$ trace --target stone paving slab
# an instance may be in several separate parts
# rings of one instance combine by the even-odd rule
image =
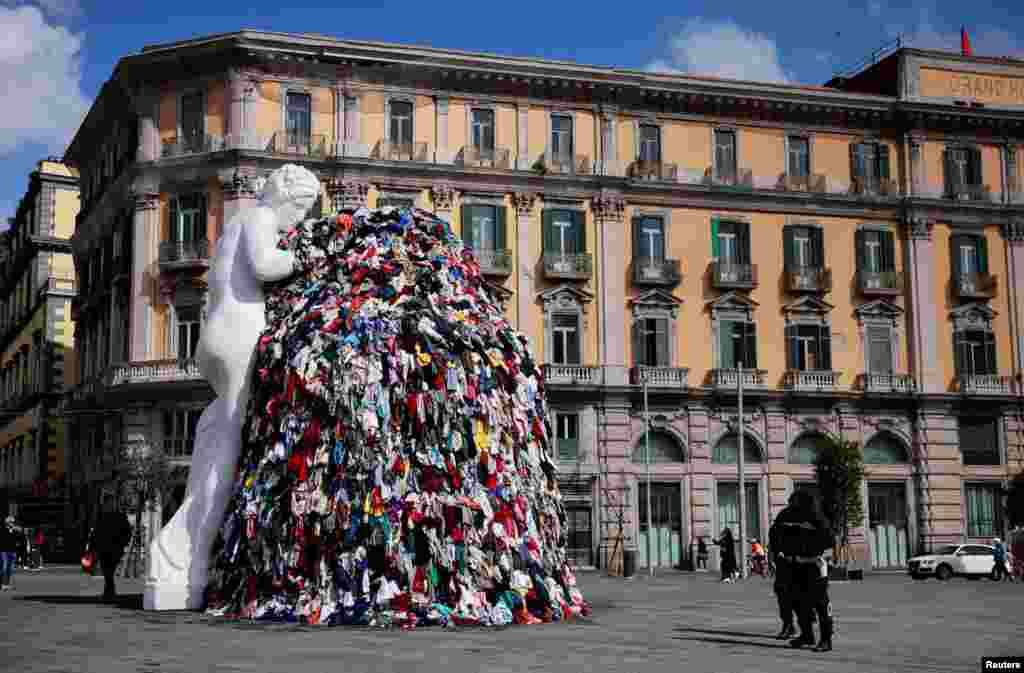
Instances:
[[[980,671],[981,656],[1024,655],[1024,586],[958,579],[948,582],[914,581],[900,574],[869,574],[863,582],[834,583],[831,590],[838,628],[833,653],[795,651],[771,637],[779,630],[770,582],[758,578],[723,586],[711,574],[666,572],[652,579],[645,576],[624,580],[595,573],[579,573],[580,586],[595,610],[590,619],[551,625],[447,630],[431,627],[410,632],[361,628],[332,628],[224,621],[189,612],[142,612],[140,582],[120,580],[117,606],[98,602],[103,581],[58,568],[16,576],[16,591],[0,594],[0,670],[39,673],[92,671],[162,673],[287,671],[298,673],[402,671],[486,672],[539,671],[618,671],[795,672],[864,673]]]

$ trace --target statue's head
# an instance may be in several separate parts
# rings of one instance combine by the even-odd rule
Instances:
[[[287,164],[269,174],[259,193],[259,199],[264,205],[273,209],[279,214],[279,227],[283,232],[303,218],[316,201],[320,193],[320,183],[316,176],[309,170],[293,164]]]

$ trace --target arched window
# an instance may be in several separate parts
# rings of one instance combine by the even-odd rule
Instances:
[[[791,444],[789,452],[789,462],[795,464],[813,464],[820,449],[826,440],[819,434],[807,434],[800,437]]]
[[[650,463],[678,463],[685,462],[685,456],[682,448],[674,437],[665,432],[654,431],[650,432]],[[645,449],[646,445],[645,436],[642,435],[638,441],[633,452],[632,461],[639,464],[645,464]]]
[[[736,464],[738,459],[739,441],[739,433],[730,433],[720,438],[713,451],[712,462],[718,464]],[[764,462],[756,442],[749,435],[745,434],[744,439],[744,458],[745,464],[755,464]]]
[[[875,435],[864,447],[864,464],[900,464],[909,462],[906,449],[902,441],[890,433],[884,432]]]

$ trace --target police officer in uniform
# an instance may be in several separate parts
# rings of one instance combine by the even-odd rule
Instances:
[[[790,592],[801,634],[789,642],[795,649],[813,645],[816,652],[826,652],[832,650],[833,623],[831,606],[828,595],[828,579],[827,564],[823,555],[834,545],[834,537],[822,514],[818,510],[812,496],[807,491],[796,491],[790,501],[790,506],[781,512],[776,521],[779,549],[789,566],[790,576]],[[812,622],[812,613],[816,613],[820,627],[820,639],[815,646]]]
[[[794,512],[793,504],[796,498],[795,493],[790,496],[788,505],[779,514],[769,530],[769,553],[775,570],[773,588],[777,598],[780,619],[782,623],[782,629],[776,637],[780,640],[786,640],[796,635],[796,630],[794,624],[794,608],[791,593],[792,574],[791,565],[786,556],[781,553],[782,546],[781,523],[792,520]]]

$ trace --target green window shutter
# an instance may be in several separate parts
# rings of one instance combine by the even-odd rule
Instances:
[[[876,146],[878,167],[878,175],[880,179],[885,180],[890,179],[890,162],[889,157],[890,153],[889,146],[885,144],[880,143]]]
[[[719,368],[724,369],[732,369],[736,367],[736,355],[734,351],[734,321],[719,321]]]
[[[943,151],[943,160],[946,190],[949,195],[953,194],[959,185],[959,180],[955,165],[953,158],[953,154],[954,150],[948,148]]]
[[[988,273],[987,239],[984,235],[980,235],[975,238],[977,247],[978,269],[979,273]]]
[[[983,185],[982,161],[980,148],[971,148],[969,155],[970,159],[970,180],[972,185]]]
[[[719,223],[720,221],[718,217],[711,217],[711,232],[712,254],[713,259],[718,260],[720,256],[720,242],[718,237]]]
[[[461,209],[462,233],[462,239],[465,247],[475,250],[476,242],[476,231],[477,225],[475,219],[475,207],[471,205],[463,205]]]
[[[656,365],[664,367],[672,366],[671,357],[670,342],[669,321],[666,319],[657,319],[652,321],[655,327],[656,337]]]
[[[823,229],[816,227],[810,227],[812,255],[812,261],[816,268],[822,269],[825,265],[823,238]]]
[[[819,354],[819,365],[821,370],[831,370],[831,341],[830,328],[827,324],[820,327],[820,335],[818,344]]]
[[[743,364],[745,368],[757,369],[757,350],[756,323],[748,322],[743,324]]]
[[[892,231],[883,231],[881,234],[881,251],[882,271],[887,272],[893,272],[896,270],[895,249],[895,239]]]
[[[954,277],[959,277],[963,275],[966,270],[962,268],[961,247],[970,243],[969,238],[961,234],[955,234],[950,237],[950,247],[951,269]]]
[[[785,327],[786,352],[787,358],[787,369],[791,370],[798,369],[799,362],[797,334],[797,325],[789,325]]]
[[[632,219],[633,237],[633,258],[636,259],[641,257],[643,252],[642,247],[641,233],[643,218],[641,217],[635,217]]]
[[[174,241],[178,241],[180,237],[178,207],[178,200],[177,196],[173,196],[169,199],[168,206],[168,224],[169,240]]]
[[[554,211],[545,208],[542,213],[543,243],[544,252],[548,254],[554,254],[560,252],[559,247],[559,238],[554,226]]]
[[[794,268],[796,256],[795,252],[794,227],[790,225],[784,227],[783,233],[784,237],[784,267],[788,270]]]
[[[861,143],[851,143],[849,147],[850,153],[850,161],[851,181],[856,178],[863,178],[865,175],[865,144]]]
[[[576,244],[576,253],[584,253],[587,251],[586,240],[586,220],[584,211],[572,211],[572,215],[575,232]]]
[[[985,332],[985,361],[986,369],[982,373],[994,375],[998,373],[996,355],[996,348],[995,337],[992,332]]]
[[[856,266],[857,271],[864,271],[867,267],[866,242],[867,236],[867,232],[861,229],[855,232]]]
[[[507,248],[507,208],[504,206],[499,206],[495,208],[495,250],[502,251]]]
[[[736,222],[737,242],[737,255],[739,264],[750,264],[751,256],[751,249],[750,226],[749,222]]]

